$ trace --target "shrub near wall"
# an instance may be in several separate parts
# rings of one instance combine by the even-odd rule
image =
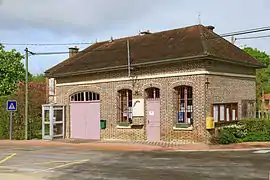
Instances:
[[[0,97],[0,139],[8,139],[9,137],[9,114],[6,110],[6,102],[8,99],[8,97],[6,96],[2,97]]]
[[[0,108],[0,139],[5,139],[9,138],[9,114],[6,110],[6,100],[10,99],[17,100],[17,111],[12,114],[14,114],[13,119],[13,129],[12,138],[17,140],[24,139],[25,131],[25,123],[24,119],[25,115],[25,86],[22,82],[19,86],[18,91],[13,95],[8,97],[4,97],[0,98],[1,107]],[[46,102],[46,83],[29,82],[29,99],[28,122],[28,138],[31,139],[37,138],[41,138],[41,130],[42,122],[41,113],[42,109],[41,105]]]
[[[270,120],[268,119],[247,119],[239,121],[237,124],[230,126],[226,127],[222,127],[219,132],[218,138],[218,142],[221,144],[227,144],[239,142],[245,142],[266,141],[270,141]]]

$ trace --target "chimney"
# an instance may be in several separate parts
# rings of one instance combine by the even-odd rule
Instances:
[[[210,25],[211,26],[206,26],[206,28],[212,31],[216,28],[215,27]]]
[[[139,35],[142,35],[151,34],[150,30],[146,30],[148,31],[139,32]]]
[[[75,47],[70,47],[69,50],[69,57],[71,57],[77,54],[79,50],[79,47],[78,49],[76,45]]]

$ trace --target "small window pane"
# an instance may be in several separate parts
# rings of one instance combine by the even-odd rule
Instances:
[[[213,110],[214,114],[214,121],[217,122],[218,122],[218,105],[214,105],[214,112]]]
[[[224,110],[224,105],[220,105],[220,121],[224,121],[225,117]]]
[[[85,96],[86,99],[84,100],[89,101],[89,92],[85,92],[85,93],[86,98]]]
[[[233,121],[236,120],[236,110],[232,110],[232,119]]]
[[[192,98],[192,87],[188,87],[187,90],[187,97],[188,99]]]
[[[97,100],[100,100],[100,96],[101,95],[97,94]]]
[[[226,109],[226,121],[229,121],[230,119],[230,114],[228,106]]]
[[[81,95],[81,101],[85,101],[84,98],[84,92],[82,92]]]
[[[88,100],[92,101],[93,99],[93,93],[91,91],[89,94],[90,99]]]

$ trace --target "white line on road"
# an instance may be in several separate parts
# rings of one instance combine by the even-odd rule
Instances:
[[[270,153],[270,149],[266,150],[262,150],[254,151],[253,153],[257,154],[261,154]]]
[[[89,159],[84,159],[86,160],[75,161],[62,165],[57,166],[49,168],[36,171],[33,173],[44,172],[46,171],[47,172],[51,170],[55,170],[56,169],[65,167],[70,166],[76,164],[78,164],[89,161]]]

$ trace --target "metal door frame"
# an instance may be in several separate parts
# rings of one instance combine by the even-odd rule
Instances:
[[[64,105],[52,104],[46,104],[42,105],[42,139],[45,140],[52,140],[53,138],[60,137],[64,138],[65,132],[65,107]],[[62,121],[54,121],[54,110],[62,110]],[[55,124],[62,124],[62,134],[54,135],[53,128]],[[45,121],[45,111],[49,111],[49,121]],[[46,135],[45,132],[45,126],[48,125],[49,125],[49,135]]]

